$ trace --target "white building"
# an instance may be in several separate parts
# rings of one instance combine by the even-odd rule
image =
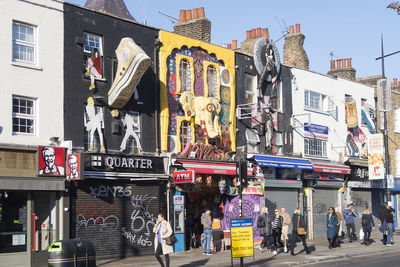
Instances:
[[[0,0],[1,21],[0,45],[1,54],[0,65],[0,192],[0,266],[40,266],[47,263],[47,250],[50,244],[57,239],[63,239],[64,219],[65,214],[63,209],[65,178],[63,170],[52,177],[40,176],[37,154],[40,146],[48,146],[52,137],[58,137],[62,142],[64,129],[63,89],[64,81],[63,54],[64,48],[63,1],[53,0]]]

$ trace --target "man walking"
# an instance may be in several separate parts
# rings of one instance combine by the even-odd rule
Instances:
[[[201,223],[203,226],[204,241],[203,242],[203,254],[207,255],[208,256],[212,255],[210,252],[210,247],[212,231],[212,224],[211,211],[212,210],[208,209],[202,214],[201,219]]]
[[[347,233],[347,235],[350,243],[351,242],[357,240],[356,237],[356,231],[354,221],[354,217],[356,217],[356,215],[354,211],[354,209],[351,204],[347,204],[347,209],[344,209],[343,213],[343,217],[346,223]]]
[[[287,253],[288,238],[289,224],[291,223],[291,219],[289,214],[287,213],[285,208],[281,208],[281,215],[283,219],[282,231],[281,238],[282,241],[284,246],[284,253]]]

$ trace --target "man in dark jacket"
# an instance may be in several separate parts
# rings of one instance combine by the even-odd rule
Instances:
[[[379,209],[379,218],[381,222],[382,230],[381,232],[383,232],[383,244],[386,245],[387,243],[386,226],[386,222],[385,220],[387,216],[388,211],[389,211],[388,207],[388,203],[386,202],[384,202],[382,206]]]
[[[307,229],[306,224],[304,218],[300,213],[300,208],[296,208],[292,217],[293,228],[292,229],[292,238],[290,248],[290,253],[293,257],[295,255],[294,250],[295,244],[296,242],[299,237],[302,242],[303,246],[306,253],[309,254],[311,253],[307,246],[306,241],[306,235],[304,234],[299,234],[298,231],[298,227]]]
[[[348,204],[346,209],[343,210],[343,217],[346,223],[347,233],[347,235],[350,243],[351,242],[357,240],[356,237],[356,230],[354,221],[354,217],[356,217],[356,215],[354,211],[354,209],[351,204]]]

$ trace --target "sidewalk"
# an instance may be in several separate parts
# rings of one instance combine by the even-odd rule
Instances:
[[[290,266],[314,263],[322,261],[339,259],[347,257],[352,257],[366,255],[370,255],[383,252],[398,251],[399,245],[391,247],[384,246],[380,240],[382,235],[377,231],[370,236],[375,241],[369,246],[362,245],[360,240],[350,243],[346,239],[340,248],[328,249],[328,240],[324,239],[306,242],[311,249],[312,253],[308,256],[304,251],[301,242],[297,243],[297,246],[295,250],[296,256],[292,256],[288,253],[279,252],[277,256],[255,248],[255,266]],[[230,250],[219,252],[211,256],[204,256],[201,249],[196,249],[190,251],[178,253],[170,255],[171,262],[171,266],[191,267],[192,266],[211,266],[226,267],[231,266],[231,257]],[[141,257],[132,257],[119,260],[97,260],[97,266],[107,267],[126,266],[160,266],[154,256],[143,256]],[[244,258],[244,266],[253,266],[253,258]],[[239,266],[239,259],[233,259],[234,266]],[[399,233],[395,233],[394,237],[395,242],[400,237]],[[164,256],[161,257],[166,262]]]

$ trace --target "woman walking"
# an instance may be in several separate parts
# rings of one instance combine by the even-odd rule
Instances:
[[[283,223],[283,219],[281,215],[280,216],[280,211],[277,209],[275,209],[275,215],[274,219],[272,223],[272,233],[274,244],[274,250],[273,254],[276,255],[277,253],[278,244],[281,245],[281,239],[280,241],[282,228]]]
[[[370,245],[370,236],[373,228],[375,228],[374,221],[371,213],[369,208],[365,208],[364,212],[361,219],[362,228],[364,233],[364,241],[360,244],[365,244],[366,246]]]
[[[392,239],[394,228],[394,218],[395,220],[394,214],[395,210],[391,208],[389,208],[389,212],[387,212],[386,219],[386,229],[388,234],[387,235],[387,244],[386,246],[390,247],[394,246],[392,244]]]
[[[155,234],[154,245],[155,243],[155,257],[162,267],[169,267],[170,263],[169,254],[174,252],[173,251],[173,246],[171,245],[167,245],[166,242],[166,238],[171,236],[173,232],[171,226],[169,222],[165,220],[165,216],[161,213],[158,214],[157,222],[153,229],[153,231]],[[164,254],[166,259],[166,263],[165,266],[160,256],[162,254]]]
[[[328,211],[327,218],[326,226],[327,232],[327,237],[329,244],[329,248],[330,250],[333,246],[333,242],[335,237],[338,220],[337,216],[333,207],[330,207]]]
[[[262,211],[258,218],[257,222],[257,226],[259,230],[259,234],[263,237],[263,240],[260,246],[260,251],[264,247],[266,247],[269,252],[270,247],[270,243],[271,225],[271,219],[268,213],[268,209],[267,207],[263,207]]]
[[[299,234],[299,228],[302,228],[307,229],[307,227],[304,218],[300,213],[300,208],[296,208],[292,217],[293,228],[292,231],[292,236],[291,249],[290,253],[293,257],[295,255],[294,251],[295,243],[296,243],[298,238],[301,240],[306,254],[310,254],[311,253],[307,246],[306,241],[306,232],[300,232]]]

